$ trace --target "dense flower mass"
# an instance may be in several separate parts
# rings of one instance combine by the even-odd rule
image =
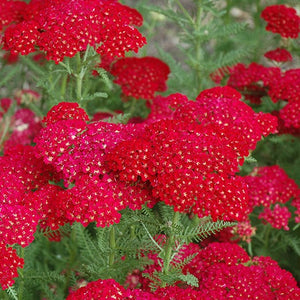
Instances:
[[[259,214],[259,219],[263,219],[264,222],[270,223],[273,228],[279,229],[283,228],[285,230],[289,230],[288,223],[289,219],[291,218],[291,214],[288,209],[287,207],[282,207],[278,204],[276,204],[273,208],[273,209],[268,208],[270,207],[265,207],[263,212]]]
[[[0,235],[1,243],[12,245],[17,243],[23,247],[27,246],[34,240],[33,234],[35,233],[39,219],[37,212],[31,210],[24,206],[18,205],[6,205],[0,204],[0,221],[1,219],[0,228]]]
[[[109,167],[118,172],[121,180],[135,182],[140,178],[144,182],[149,181],[153,189],[153,195],[167,204],[174,206],[175,210],[185,212],[192,210],[201,217],[211,215],[215,221],[217,218],[232,219],[241,219],[246,212],[247,195],[246,188],[242,178],[234,176],[243,157],[249,155],[249,149],[254,149],[257,141],[261,138],[262,134],[268,134],[276,130],[276,119],[270,115],[264,114],[255,114],[252,109],[239,100],[240,95],[232,89],[226,87],[209,90],[199,95],[196,102],[187,100],[184,96],[174,95],[170,98],[156,98],[165,102],[163,111],[169,111],[167,119],[160,119],[160,111],[150,114],[151,120],[142,135],[133,139],[129,139],[118,144],[107,156]],[[176,100],[173,105],[172,100]]]
[[[272,5],[266,7],[262,12],[261,16],[267,23],[266,30],[271,32],[280,34],[283,38],[297,38],[299,34],[300,30],[300,18],[297,14],[297,12],[294,8],[283,5]]]
[[[124,56],[125,52],[132,50],[136,52],[141,47],[146,43],[145,39],[134,26],[141,26],[143,19],[139,12],[119,3],[115,0],[111,1],[82,0],[62,1],[53,1],[49,0],[45,1],[36,0],[31,2],[23,9],[21,20],[10,18],[10,23],[15,22],[7,28],[3,40],[4,48],[15,54],[18,53],[25,55],[35,51],[37,48],[45,52],[48,59],[54,60],[57,63],[63,60],[65,56],[72,57],[78,52],[86,50],[88,45],[92,45],[99,54],[119,57]],[[9,1],[10,5],[15,2]]]
[[[2,287],[3,291],[14,284],[14,278],[19,276],[18,275],[17,269],[19,268],[23,268],[24,263],[24,259],[17,256],[16,250],[10,247],[6,247],[6,246],[1,240],[0,249],[0,286]]]
[[[86,286],[82,287],[75,291],[70,293],[68,297],[67,296],[67,300],[79,300],[84,299],[89,300],[96,299],[94,300],[111,299],[120,300],[124,299],[125,289],[118,283],[114,280],[113,279],[109,279],[103,280],[99,279],[99,280],[92,282],[88,283]]]
[[[79,107],[78,103],[61,102],[50,109],[50,110],[45,117],[44,117],[42,122],[46,125],[60,121],[65,120],[79,120],[88,121],[89,119],[88,115],[86,113],[83,109]]]
[[[297,195],[298,191],[298,187],[294,180],[290,179],[284,170],[277,165],[273,166],[267,166],[263,167],[255,168],[251,175],[244,177],[249,187],[249,203],[252,208],[256,206],[263,206],[268,207],[273,204],[278,203],[285,203]]]
[[[253,103],[260,104],[262,97],[268,95],[269,86],[273,83],[275,78],[280,77],[281,72],[279,68],[275,67],[266,67],[262,65],[256,63],[252,63],[248,66],[240,63],[232,67],[228,70],[229,77],[227,85],[238,90],[244,95],[245,99]]]
[[[183,269],[184,274],[193,274],[198,280],[198,287],[188,288],[186,296],[192,294],[191,299],[227,299],[231,298],[236,299],[272,299],[276,298],[280,299],[283,295],[287,299],[298,299],[300,291],[295,280],[290,273],[280,268],[276,262],[268,257],[255,257],[251,259],[246,252],[246,251],[236,244],[213,242],[201,250],[198,245],[191,243],[182,247],[174,258],[174,262],[182,262],[188,257],[194,255],[194,258],[187,263]],[[182,290],[178,287],[168,287],[158,289],[154,294],[159,296],[162,295],[168,295],[169,290],[177,293],[172,295],[171,299],[185,299],[181,292]],[[149,254],[149,258],[153,260],[154,264],[147,266],[142,273],[152,275],[161,268],[160,259],[154,256]],[[140,274],[139,284],[143,290],[148,290],[151,281]],[[178,286],[182,285],[184,283],[177,282]]]
[[[22,19],[22,14],[24,10],[26,7],[26,3],[23,1],[1,0],[0,5],[0,32],[4,30],[6,26],[10,25],[13,22],[20,22]]]
[[[277,62],[281,62],[292,61],[292,56],[288,50],[282,48],[278,48],[274,50],[271,50],[265,53],[264,56],[267,58]]]
[[[137,99],[141,98],[143,99],[150,100],[154,98],[154,94],[158,91],[162,92],[167,89],[166,83],[170,70],[168,66],[164,62],[157,58],[153,57],[144,57],[140,58],[134,57],[126,57],[128,58],[123,58],[114,63],[111,72],[115,77],[114,82],[118,84],[122,87],[122,91],[125,96],[133,97]]]

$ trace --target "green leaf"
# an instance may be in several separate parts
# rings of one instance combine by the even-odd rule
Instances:
[[[191,274],[186,274],[188,275],[181,274],[183,275],[179,275],[179,278],[183,281],[187,283],[189,285],[194,287],[198,287],[199,286],[197,277],[195,277],[195,276]]]

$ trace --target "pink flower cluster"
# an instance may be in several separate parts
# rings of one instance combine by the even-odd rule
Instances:
[[[106,55],[114,57],[122,57],[127,52],[131,50],[136,51],[146,43],[145,39],[135,27],[142,25],[143,19],[139,12],[131,8],[121,4],[116,0],[109,1],[83,0],[67,0],[62,1],[40,0],[34,0],[25,6],[23,3],[21,10],[19,1],[5,1],[9,8],[3,19],[2,27],[8,25],[5,30],[3,39],[4,49],[11,51],[11,53],[24,55],[34,52],[38,49],[46,53],[48,59],[54,60],[57,63],[63,60],[65,56],[72,57],[78,52],[86,50],[88,45],[92,45],[100,55]]]

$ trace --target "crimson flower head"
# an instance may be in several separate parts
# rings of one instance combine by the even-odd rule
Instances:
[[[62,102],[49,109],[51,110],[47,113],[47,114],[42,121],[45,125],[55,123],[59,121],[66,120],[79,120],[88,121],[89,119],[88,115],[86,113],[83,109],[79,107],[78,103]]]
[[[4,48],[11,51],[12,53],[25,55],[34,52],[38,49],[46,53],[46,58],[58,62],[62,61],[65,56],[72,57],[78,52],[85,51],[88,45],[92,46],[101,55],[107,55],[113,57],[123,57],[125,53],[131,50],[136,51],[146,43],[145,39],[136,28],[136,26],[141,26],[143,18],[136,10],[121,4],[116,0],[109,1],[87,0],[64,0],[60,1],[42,0],[36,0],[31,2],[23,9],[22,20],[15,19],[13,24],[6,29],[3,40]]]
[[[291,218],[291,214],[288,209],[287,207],[282,207],[278,204],[276,204],[273,208],[273,209],[268,208],[270,207],[265,207],[263,212],[258,216],[259,219],[263,219],[263,223],[270,223],[273,228],[279,229],[283,228],[285,230],[289,230],[288,223],[289,219]]]
[[[288,50],[281,48],[277,48],[277,49],[269,51],[264,54],[265,57],[269,59],[277,62],[281,62],[292,61],[292,56]]]
[[[0,3],[0,32],[5,29],[5,27],[12,23],[13,22],[18,22],[22,20],[22,10],[23,12],[27,4],[23,1],[3,0]]]
[[[150,100],[154,98],[154,94],[158,91],[162,92],[166,90],[167,87],[166,84],[167,79],[170,72],[169,66],[159,59],[154,57],[145,57],[141,58],[133,57],[129,57],[127,58],[123,58],[117,61],[113,66],[111,72],[115,77],[114,82],[118,84],[122,87],[122,91],[125,96],[129,96],[138,99],[140,98]]]
[[[10,247],[6,247],[6,246],[1,240],[0,247],[0,286],[4,290],[13,285],[15,281],[14,280],[15,277],[19,277],[18,276],[17,268],[23,268],[24,264],[24,259],[19,257],[18,256],[16,250]]]
[[[280,34],[283,38],[297,38],[299,34],[300,30],[300,18],[297,14],[296,10],[294,8],[288,7],[284,5],[272,5],[265,8],[262,12],[261,16],[267,23],[266,30],[271,32]]]

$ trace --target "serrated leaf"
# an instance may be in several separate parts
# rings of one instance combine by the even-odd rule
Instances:
[[[199,285],[197,277],[195,277],[195,276],[191,274],[187,274],[187,275],[182,274],[178,276],[180,277],[179,278],[183,281],[187,283],[189,285],[194,287],[198,287]]]

